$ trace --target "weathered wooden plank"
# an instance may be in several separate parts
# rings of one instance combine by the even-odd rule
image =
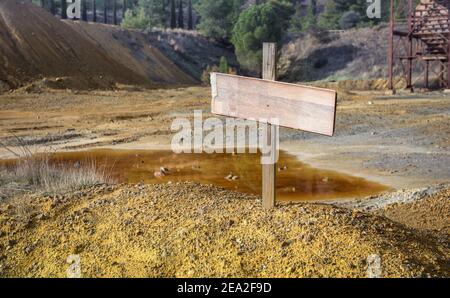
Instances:
[[[278,125],[282,126],[330,136],[334,134],[335,125],[336,103],[337,96],[335,91],[326,89],[261,79],[216,73],[211,73],[212,97],[212,113],[221,115],[260,121],[266,119],[266,123],[277,124],[273,119],[278,119]]]

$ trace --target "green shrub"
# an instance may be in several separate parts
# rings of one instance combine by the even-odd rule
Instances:
[[[355,27],[356,27],[359,22],[361,18],[359,13],[353,11],[349,11],[345,13],[344,13],[340,19],[339,22],[340,28],[345,30],[348,29]]]
[[[320,28],[329,29],[338,29],[339,27],[339,20],[341,15],[337,10],[336,5],[334,1],[328,1],[325,6],[325,10],[319,17],[318,21],[318,25]]]
[[[128,28],[144,29],[148,28],[157,27],[165,27],[168,16],[168,12],[165,8],[164,3],[165,0],[139,0],[134,8],[126,11],[122,25],[123,27]]]
[[[230,39],[233,26],[238,19],[241,8],[245,1],[243,0],[199,0],[195,7],[196,12],[200,15],[200,22],[197,26],[197,29],[205,35],[215,39]]]
[[[139,8],[137,12],[138,13],[135,13],[131,10],[126,10],[125,15],[121,25],[125,28],[144,29],[145,29],[151,26],[151,22],[149,18],[146,15],[144,8]]]
[[[208,86],[210,85],[210,74],[213,72],[219,72],[219,68],[218,67],[214,65],[215,66],[209,66],[204,70],[202,74],[201,79],[203,85]]]
[[[261,70],[262,50],[262,42],[279,42],[289,25],[290,18],[294,11],[291,4],[285,1],[273,0],[260,5],[253,5],[240,14],[238,21],[233,29],[232,42],[235,46],[235,50],[238,61],[243,68],[249,71],[254,72],[259,74]]]
[[[229,67],[228,62],[226,58],[227,57],[222,56],[220,60],[219,68],[219,72],[221,73],[228,74],[229,72]]]

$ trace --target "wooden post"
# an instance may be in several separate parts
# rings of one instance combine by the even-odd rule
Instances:
[[[276,163],[272,164],[262,164],[262,191],[263,209],[271,209],[275,207],[276,197]],[[263,60],[262,75],[263,79],[276,81],[276,51],[277,51],[275,43],[263,43]],[[271,148],[271,154],[276,154],[277,147],[276,149],[278,135],[276,135],[277,129],[273,129],[271,124],[267,124],[267,140],[270,140]]]

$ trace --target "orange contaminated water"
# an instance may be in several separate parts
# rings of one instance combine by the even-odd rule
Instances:
[[[261,195],[261,167],[259,154],[176,154],[170,151],[102,150],[97,150],[54,154],[51,158],[54,162],[62,164],[67,167],[83,163],[87,161],[107,170],[111,176],[119,182],[126,183],[149,183],[147,184],[191,181],[206,184],[213,184],[227,189],[250,194]],[[277,199],[285,201],[341,199],[374,195],[389,189],[381,184],[368,181],[364,179],[332,171],[316,169],[299,161],[296,157],[285,152],[281,151],[279,161],[277,165]],[[162,167],[169,170],[163,177],[158,173]]]

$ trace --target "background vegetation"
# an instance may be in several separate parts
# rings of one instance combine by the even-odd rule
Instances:
[[[389,1],[382,1],[382,19],[369,19],[366,14],[367,9],[370,4],[365,0],[82,0],[82,20],[119,24],[124,27],[147,30],[152,28],[195,30],[206,36],[234,49],[242,70],[257,72],[259,68],[261,56],[261,42],[266,41],[280,42],[286,34],[291,33],[319,32],[325,30],[344,30],[355,28],[373,26],[388,19],[389,13]],[[51,12],[65,18],[62,8],[66,0],[32,0]]]

